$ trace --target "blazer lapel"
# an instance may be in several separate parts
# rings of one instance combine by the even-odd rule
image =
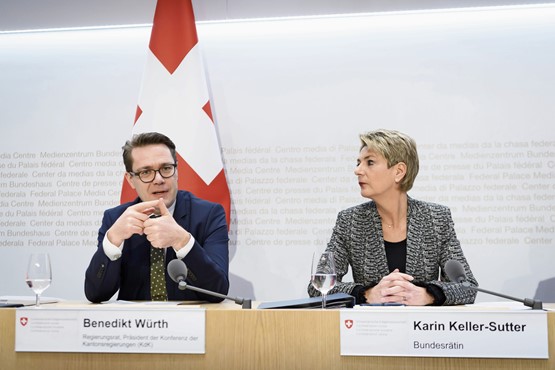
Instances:
[[[381,226],[381,220],[375,204],[374,202],[368,202],[369,207],[365,208],[366,213],[362,219],[369,223],[360,230],[368,230],[368,234],[366,236],[364,244],[366,266],[376,266],[379,275],[384,276],[389,274],[389,270],[385,250],[383,234]]]
[[[178,191],[173,216],[177,223],[183,227],[187,230],[189,230],[190,216],[189,218],[190,201],[188,197],[188,193],[182,191]],[[166,253],[166,266],[171,260],[176,258],[176,254],[174,248],[168,248]]]
[[[182,191],[178,191],[176,199],[176,204],[173,216],[177,223],[183,227],[187,230],[191,229],[190,228],[190,213],[191,203],[190,198],[186,192]]]
[[[418,218],[418,210],[411,198],[408,199],[407,224],[407,250],[406,269],[406,273],[412,276],[419,276],[423,271],[416,271],[416,266],[419,266],[419,262],[422,258],[422,249],[417,241],[423,240],[423,231],[421,228],[417,228],[414,221]]]

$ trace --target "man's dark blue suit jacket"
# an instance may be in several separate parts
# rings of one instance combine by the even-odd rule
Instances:
[[[229,239],[225,212],[221,205],[203,200],[185,191],[178,191],[173,216],[177,223],[192,234],[196,240],[192,249],[183,260],[189,271],[186,282],[191,285],[226,295],[229,289],[228,270],[229,262],[228,243]],[[150,289],[150,244],[145,235],[134,235],[125,241],[121,258],[112,262],[103,251],[102,242],[107,231],[128,207],[139,202],[139,197],[136,200],[105,211],[98,237],[98,247],[86,271],[85,278],[85,294],[88,300],[95,303],[110,300],[119,289],[118,300],[151,300]],[[200,300],[219,303],[222,299],[189,290],[179,290],[178,286],[168,275],[166,269],[166,283],[169,300]],[[177,256],[171,247],[166,249],[166,265]]]

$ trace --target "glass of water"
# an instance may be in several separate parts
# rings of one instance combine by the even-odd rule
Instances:
[[[40,307],[40,295],[50,286],[52,278],[51,265],[48,253],[32,253],[29,258],[26,276],[26,283],[34,292],[36,296],[36,307]]]
[[[312,260],[311,279],[311,283],[315,289],[316,289],[322,294],[322,308],[326,309],[326,297],[328,292],[335,286],[336,280],[336,272],[333,252],[322,252],[324,253],[315,252]]]

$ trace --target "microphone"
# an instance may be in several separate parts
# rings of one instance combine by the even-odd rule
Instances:
[[[461,283],[464,287],[485,293],[511,300],[523,303],[524,305],[532,308],[533,309],[542,309],[543,305],[541,301],[536,300],[527,298],[521,299],[498,293],[486,290],[473,285],[467,280],[464,268],[460,262],[456,260],[448,260],[445,265],[444,270],[450,280],[454,282]]]
[[[178,259],[174,259],[169,262],[167,268],[168,274],[173,281],[177,283],[180,290],[190,289],[191,290],[209,295],[225,299],[233,300],[236,304],[241,304],[243,309],[250,309],[252,305],[252,301],[250,299],[236,298],[189,285],[186,283],[187,269],[186,265],[182,260]]]
[[[466,276],[463,265],[460,262],[456,260],[448,260],[445,265],[444,269],[450,280],[451,280],[458,283],[464,283],[466,280]]]

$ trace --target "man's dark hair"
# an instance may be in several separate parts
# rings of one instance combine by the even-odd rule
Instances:
[[[123,150],[123,161],[127,172],[133,172],[133,161],[131,153],[134,148],[142,147],[150,145],[155,145],[160,144],[164,145],[168,147],[175,163],[177,163],[176,150],[175,144],[166,136],[160,133],[156,132],[148,132],[134,135],[131,139],[127,141],[122,148]]]

